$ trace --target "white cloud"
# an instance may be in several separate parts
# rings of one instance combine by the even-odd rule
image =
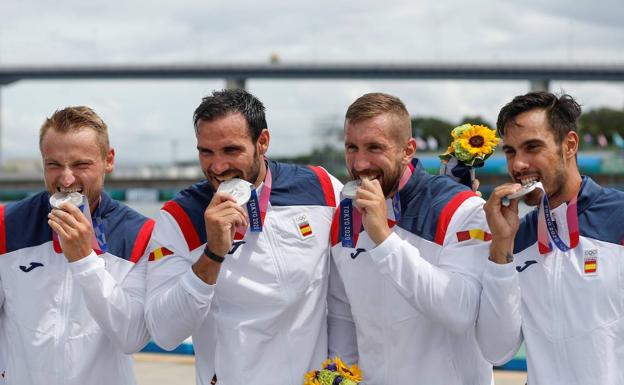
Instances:
[[[297,2],[283,0],[247,1],[228,0],[159,2],[140,0],[121,2],[97,0],[87,2],[75,0],[61,2],[4,0],[0,4],[0,64],[48,65],[53,64],[266,62],[273,52],[284,62],[412,62],[416,61],[508,63],[563,62],[624,62],[624,25],[621,21],[624,3],[618,0],[568,2],[561,0],[496,1],[492,0],[457,1],[437,0],[383,2],[368,0]],[[59,107],[76,104],[89,104],[107,120],[120,163],[171,162],[175,146],[178,159],[195,159],[195,145],[190,116],[202,97],[225,84],[221,80],[191,81],[123,81],[19,82],[2,88],[4,158],[30,154],[37,158],[37,130],[43,119]],[[463,115],[481,115],[493,122],[500,107],[515,95],[528,91],[528,82],[324,80],[250,80],[247,87],[265,103],[272,138],[270,155],[291,155],[307,151],[320,141],[318,126],[332,120],[340,124],[347,106],[364,92],[383,91],[400,95],[412,113],[458,121]],[[555,91],[561,84],[571,94],[580,98],[587,108],[601,106],[624,107],[624,86],[618,83],[552,83]]]

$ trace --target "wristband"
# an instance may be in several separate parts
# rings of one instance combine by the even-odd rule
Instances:
[[[209,249],[207,245],[206,246],[203,252],[208,258],[216,262],[221,263],[225,260],[225,258],[214,253],[210,250]]]

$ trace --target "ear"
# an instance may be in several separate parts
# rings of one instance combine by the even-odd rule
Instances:
[[[409,164],[416,153],[417,145],[415,138],[411,137],[410,138],[404,146],[403,151],[403,153],[402,164],[405,165]]]
[[[116,151],[112,148],[111,147],[105,157],[105,172],[107,173],[111,173],[114,168],[115,152]]]
[[[256,143],[257,149],[258,154],[264,156],[268,150],[270,139],[270,135],[268,129],[264,128],[261,132]]]
[[[578,151],[579,141],[579,137],[577,133],[573,131],[569,131],[566,135],[563,142],[562,146],[563,154],[566,159],[570,159],[575,157]]]

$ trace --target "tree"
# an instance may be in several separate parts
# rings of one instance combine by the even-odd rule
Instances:
[[[610,143],[614,133],[618,133],[620,136],[624,136],[624,110],[619,110],[608,108],[598,108],[600,109],[591,110],[583,114],[578,121],[578,129],[581,136],[588,133],[595,137],[600,134],[605,135]]]

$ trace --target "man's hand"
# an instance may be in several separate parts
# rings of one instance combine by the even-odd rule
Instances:
[[[377,245],[383,242],[391,233],[387,220],[387,209],[386,200],[383,192],[378,180],[368,180],[364,178],[356,194],[355,204],[362,214],[362,221],[364,228],[371,239]]]
[[[502,206],[502,198],[517,191],[521,188],[521,185],[516,183],[507,183],[495,188],[484,206],[486,217],[492,236],[492,242],[490,248],[490,259],[495,262],[500,264],[507,263],[507,256],[513,254],[514,239],[519,227],[518,206],[519,200],[515,199],[511,201],[509,206]]]
[[[69,262],[74,262],[88,256],[93,251],[91,243],[93,236],[93,232],[92,225],[78,207],[70,203],[63,203],[60,209],[53,209],[48,215],[48,223],[54,232],[58,234],[59,238],[64,254]]]
[[[236,228],[240,226],[247,227],[248,223],[247,214],[245,210],[237,204],[235,198],[229,194],[222,192],[216,192],[204,213],[204,219],[209,248],[212,252],[220,256],[224,256],[230,250],[235,232]]]
[[[476,178],[472,181],[472,185],[471,187],[472,189],[478,197],[482,197],[482,193],[478,190],[480,186],[480,182],[478,178]]]
[[[246,211],[236,203],[235,198],[230,194],[223,192],[216,192],[204,213],[205,228],[208,241],[207,248],[218,256],[225,256],[231,248],[233,238],[237,227],[242,226],[247,227],[248,222]],[[193,264],[192,269],[197,276],[206,283],[211,285],[215,284],[220,271],[221,263],[209,258],[207,255],[202,254],[198,260]]]

